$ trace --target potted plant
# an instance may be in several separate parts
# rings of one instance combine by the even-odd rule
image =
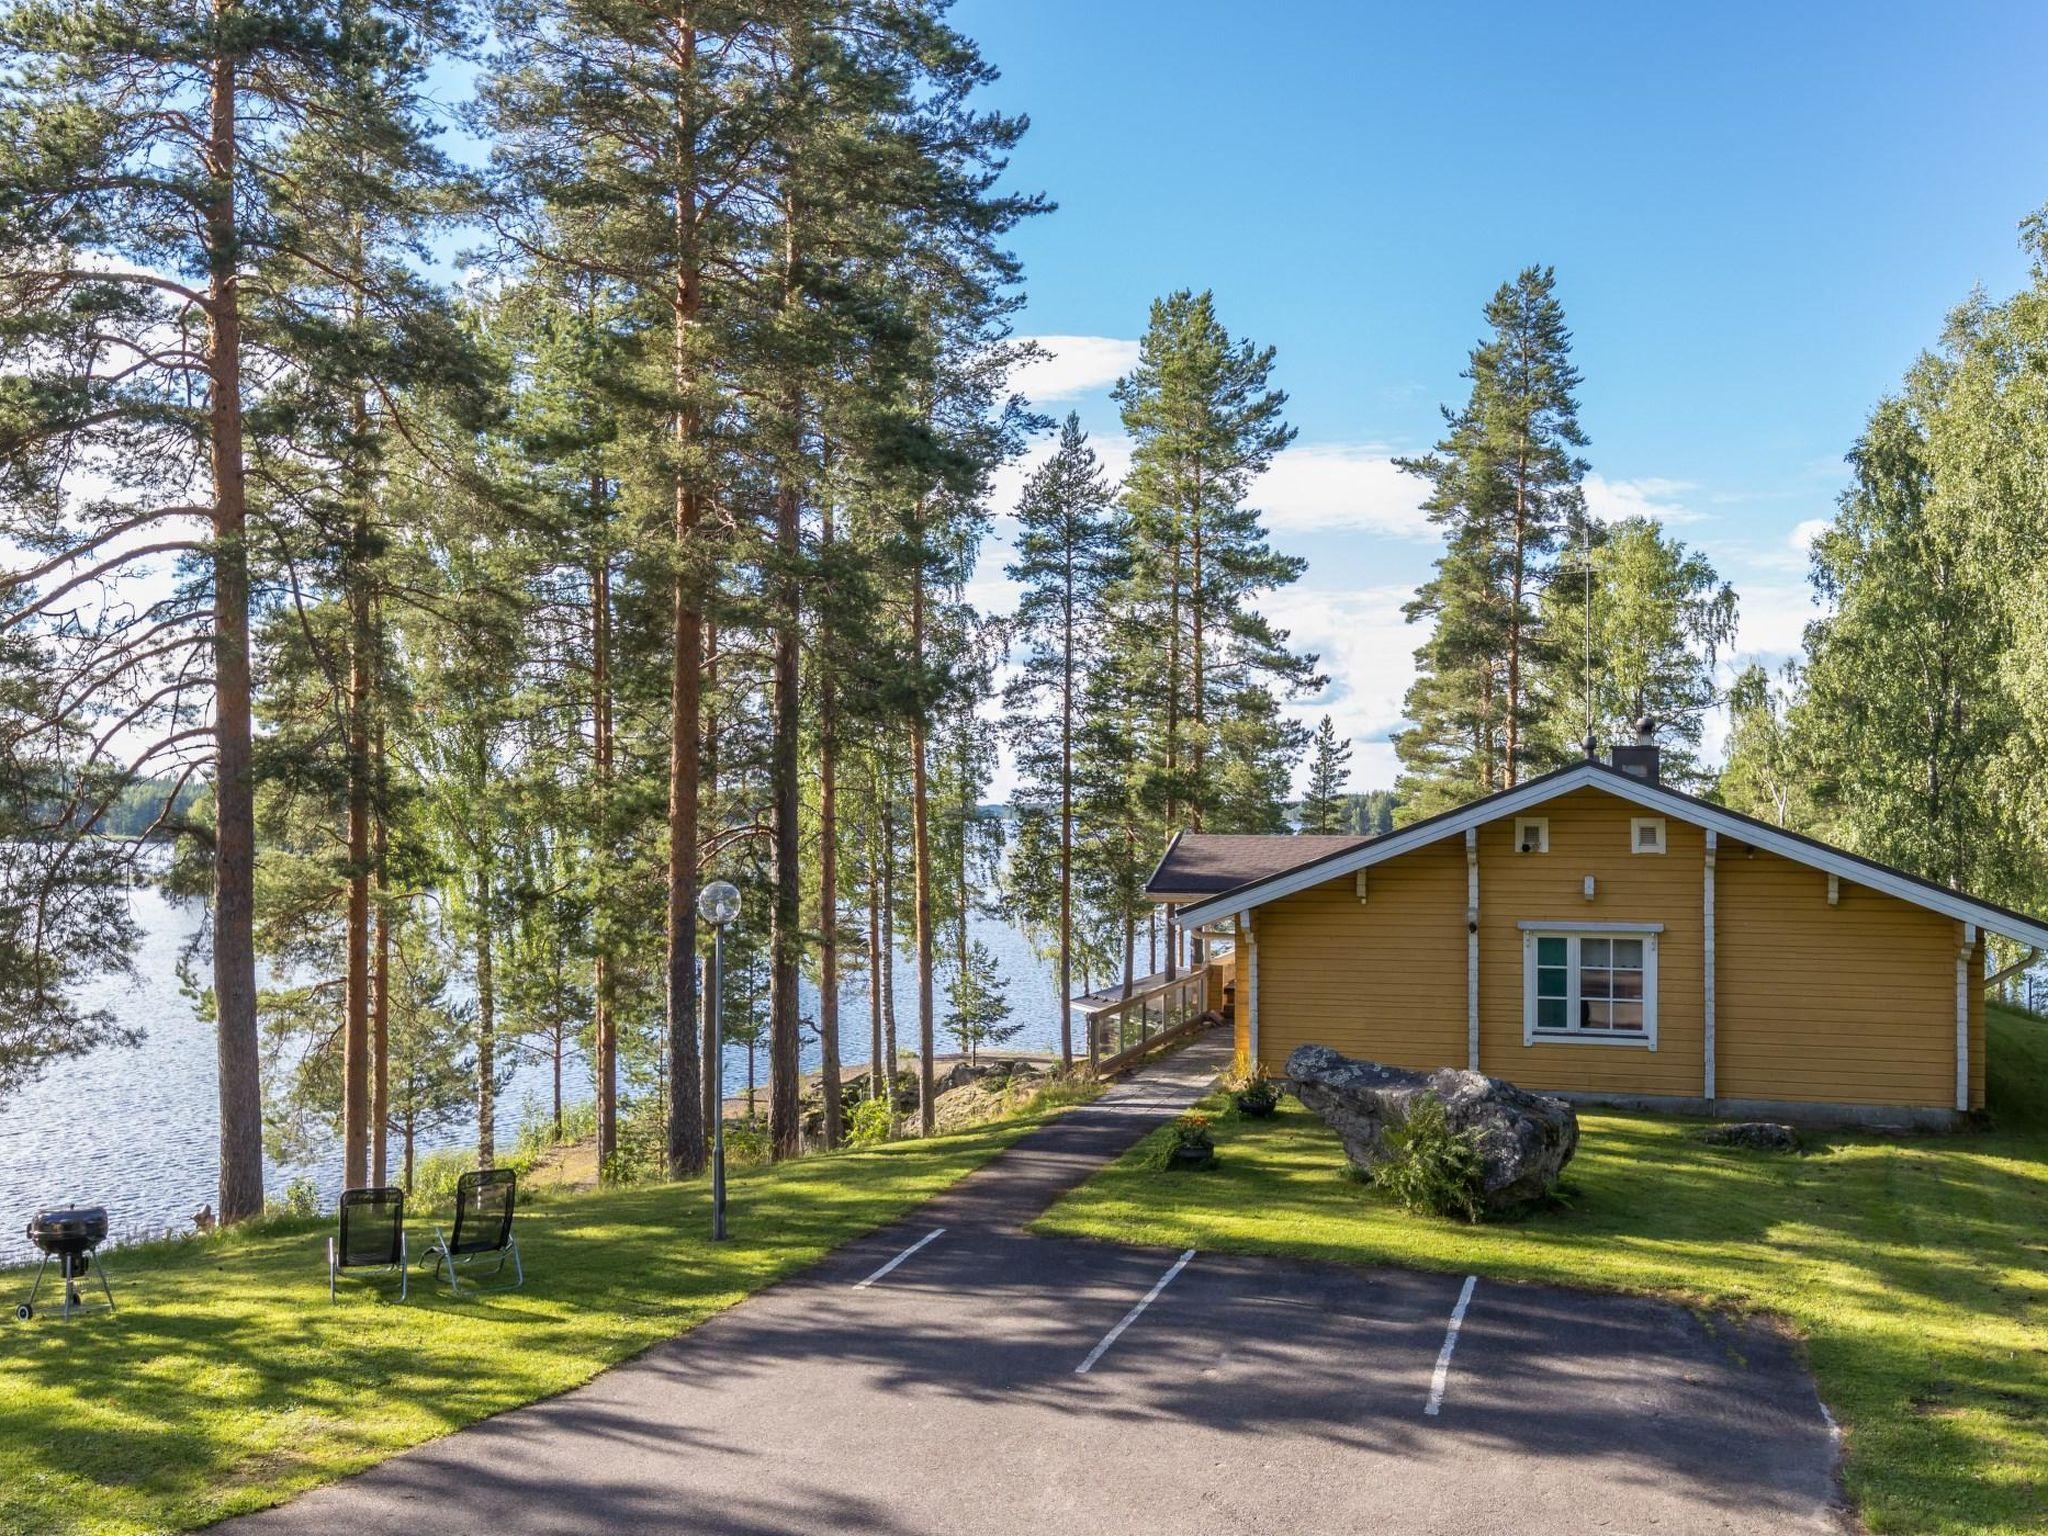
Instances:
[[[1174,1133],[1167,1165],[1171,1170],[1186,1171],[1206,1169],[1215,1166],[1217,1158],[1207,1115],[1189,1111],[1178,1118],[1173,1127]]]
[[[1243,1116],[1262,1119],[1271,1117],[1277,1110],[1280,1092],[1261,1064],[1239,1079],[1231,1088],[1233,1101],[1238,1112]]]

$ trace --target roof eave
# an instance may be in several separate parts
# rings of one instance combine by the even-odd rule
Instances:
[[[1653,784],[1596,762],[1585,762],[1282,873],[1246,883],[1178,910],[1174,921],[1189,928],[1228,917],[1413,851],[1470,827],[1496,820],[1582,787],[1594,786],[1650,809],[1660,810],[1786,857],[2019,942],[2048,947],[2048,923],[1916,880],[1904,873],[1733,813],[1659,784]]]

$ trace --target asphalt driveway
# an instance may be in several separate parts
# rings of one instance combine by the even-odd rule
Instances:
[[[220,1527],[235,1533],[646,1533],[1267,1531],[1313,1533],[1836,1532],[1833,1431],[1794,1350],[1770,1330],[1657,1302],[1446,1276],[1039,1239],[1018,1230],[1058,1194],[1206,1088],[1227,1047],[1213,1040],[1191,1048],[1037,1133],[908,1218],[578,1390],[470,1427],[282,1507]]]

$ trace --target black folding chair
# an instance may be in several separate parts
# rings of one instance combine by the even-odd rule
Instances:
[[[329,1236],[330,1300],[336,1299],[336,1282],[344,1270],[397,1271],[401,1286],[400,1301],[406,1300],[409,1293],[408,1257],[404,1227],[404,1193],[401,1188],[385,1187],[344,1190],[339,1203],[339,1236]]]
[[[452,1293],[460,1294],[456,1266],[495,1256],[497,1262],[490,1275],[500,1274],[508,1258],[515,1268],[515,1287],[523,1285],[523,1268],[512,1229],[516,1200],[516,1174],[508,1168],[466,1172],[458,1178],[455,1217],[452,1238],[436,1226],[436,1239],[429,1251],[436,1274],[445,1266]]]

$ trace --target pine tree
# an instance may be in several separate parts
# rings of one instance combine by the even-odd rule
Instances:
[[[1474,348],[1464,375],[1473,385],[1465,407],[1444,412],[1448,430],[1432,454],[1396,463],[1430,483],[1424,509],[1447,537],[1434,574],[1405,609],[1410,622],[1433,620],[1433,634],[1416,653],[1419,673],[1404,706],[1414,725],[1394,738],[1405,771],[1403,793],[1414,815],[1424,815],[1518,782],[1532,754],[1530,680],[1546,642],[1537,603],[1561,543],[1579,532],[1585,513],[1581,483],[1588,467],[1577,451],[1587,444],[1577,418],[1578,372],[1570,360],[1570,339],[1550,268],[1529,267],[1498,289],[1484,312],[1491,334]]]
[[[1273,551],[1250,496],[1253,482],[1295,435],[1282,416],[1287,397],[1269,386],[1275,352],[1229,335],[1216,316],[1212,295],[1182,290],[1153,303],[1136,368],[1115,387],[1124,427],[1133,440],[1132,466],[1121,491],[1122,536],[1130,551],[1130,574],[1116,593],[1132,634],[1162,653],[1155,672],[1161,688],[1144,734],[1149,750],[1138,793],[1156,817],[1161,843],[1183,824],[1198,830],[1255,830],[1283,822],[1288,770],[1307,734],[1278,714],[1272,690],[1292,694],[1317,685],[1313,657],[1300,656],[1251,604],[1255,594],[1293,583],[1305,562]],[[1167,965],[1174,969],[1177,935]]]
[[[252,471],[251,457],[295,419],[258,410],[271,388],[322,373],[346,339],[303,321],[295,272],[331,252],[334,229],[299,180],[308,169],[345,173],[347,195],[365,211],[383,206],[424,157],[417,85],[422,54],[447,39],[445,12],[435,0],[363,0],[348,7],[244,0],[172,8],[149,0],[101,0],[91,7],[27,0],[7,10],[0,39],[12,99],[7,164],[0,168],[0,315],[15,334],[38,339],[8,382],[0,438],[10,469],[32,493],[4,530],[48,558],[6,584],[11,595],[48,576],[55,585],[7,616],[8,628],[51,618],[83,583],[128,577],[166,554],[181,558],[177,592],[141,612],[116,604],[68,644],[91,659],[81,677],[103,679],[79,707],[99,712],[124,695],[147,705],[108,734],[99,759],[122,737],[122,778],[167,770],[186,783],[210,745],[213,822],[205,837],[214,881],[212,1006],[220,1035],[221,1219],[246,1218],[262,1209],[261,1089],[255,1005],[251,590],[261,573],[254,552],[276,547],[296,509]],[[370,273],[329,274],[373,309]],[[70,478],[81,463],[102,472],[103,490]]]
[[[1299,831],[1311,833],[1334,833],[1344,831],[1345,787],[1349,778],[1348,764],[1352,753],[1351,741],[1338,739],[1332,717],[1326,714],[1319,724],[1311,746],[1310,775],[1307,793],[1301,805]]]
[[[1014,799],[1023,838],[1048,844],[1051,857],[1012,858],[1008,880],[1019,912],[1032,932],[1051,933],[1060,1001],[1060,1046],[1063,1065],[1073,1065],[1070,1000],[1073,990],[1074,928],[1075,753],[1088,671],[1103,660],[1102,606],[1106,591],[1121,569],[1109,508],[1112,493],[1075,414],[1068,414],[1054,455],[1026,482],[1016,512],[1019,527],[1016,555],[1006,574],[1022,588],[1012,624],[1023,651],[1005,697],[1020,784]]]

